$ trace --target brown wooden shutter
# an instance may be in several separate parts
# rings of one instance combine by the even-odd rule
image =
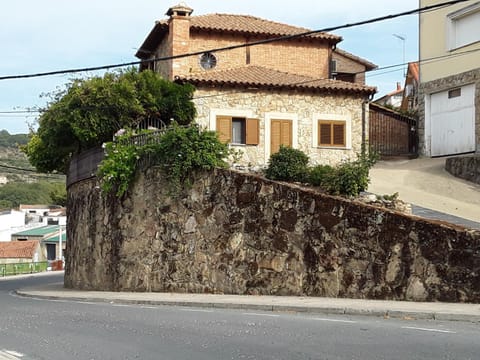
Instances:
[[[230,117],[227,117],[217,116],[216,121],[216,130],[218,134],[220,142],[227,143],[231,142],[232,126],[232,121]]]
[[[331,128],[331,124],[327,122],[325,122],[319,121],[318,128],[318,133],[319,131],[318,137],[318,141],[320,146],[330,146],[332,143]]]
[[[271,123],[271,154],[278,152],[281,142],[281,121],[277,120],[272,120]]]
[[[333,123],[333,144],[331,145],[338,146],[345,146],[345,123],[341,122],[343,123]]]
[[[285,120],[281,122],[281,138],[280,140],[282,145],[292,147],[292,125],[291,121],[287,120]]]
[[[258,145],[259,143],[259,120],[257,119],[246,119],[246,144],[249,145]]]

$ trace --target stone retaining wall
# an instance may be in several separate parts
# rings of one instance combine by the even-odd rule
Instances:
[[[192,189],[174,198],[168,195],[168,188],[157,169],[151,169],[141,175],[125,199],[103,198],[93,179],[70,186],[68,198],[69,218],[68,233],[69,245],[64,284],[70,288],[121,291],[159,291],[246,294],[297,295],[404,300],[480,302],[480,232],[417,218],[357,202],[325,195],[292,185],[269,181],[259,177],[225,170],[197,176]]]
[[[447,158],[445,167],[448,172],[455,176],[475,183],[480,184],[480,155],[472,155],[470,156],[466,156]]]

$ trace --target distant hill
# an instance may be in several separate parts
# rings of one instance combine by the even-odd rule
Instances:
[[[16,134],[10,135],[8,131],[6,130],[1,130],[0,133],[0,147],[18,147],[19,145],[23,145],[27,144],[29,139],[28,134]]]
[[[17,208],[21,203],[34,204],[41,203],[65,205],[66,198],[65,185],[65,175],[60,175],[37,173],[35,168],[31,166],[25,154],[20,150],[20,146],[27,144],[29,139],[28,134],[19,134],[11,135],[5,130],[0,130],[0,209]]]
[[[0,184],[15,182],[27,182],[29,183],[41,180],[52,181],[64,181],[64,176],[58,175],[52,175],[37,173],[34,167],[31,166],[25,154],[20,150],[20,146],[27,144],[29,139],[28,134],[16,134],[10,135],[7,130],[0,130]]]

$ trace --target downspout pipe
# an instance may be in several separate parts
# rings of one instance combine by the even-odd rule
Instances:
[[[366,132],[367,126],[367,122],[369,118],[368,114],[369,110],[369,104],[370,102],[373,98],[373,94],[372,94],[364,98],[362,105],[362,132],[361,153],[365,155],[367,148],[367,136]]]

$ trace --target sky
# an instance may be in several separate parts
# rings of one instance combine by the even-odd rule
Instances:
[[[91,67],[135,61],[135,53],[154,25],[155,21],[165,19],[168,8],[177,4],[180,0],[165,1],[161,0],[85,0],[78,2],[62,0],[16,0],[3,3],[0,15],[0,76],[18,75],[69,69]],[[338,0],[334,1],[316,0],[278,0],[274,1],[242,0],[185,0],[186,5],[194,9],[193,15],[213,13],[223,13],[249,15],[315,30],[361,21],[418,8],[419,0],[388,1],[382,0]],[[368,60],[382,67],[418,60],[418,15],[410,15],[404,17],[332,32],[344,38],[338,47]],[[37,113],[22,113],[18,112],[46,106],[49,98],[45,95],[61,88],[73,78],[94,75],[93,72],[26,79],[0,80],[0,129],[5,129],[12,134],[28,133],[30,128],[35,129]],[[378,87],[377,98],[396,89],[397,81],[403,84],[405,67],[397,67],[367,74],[367,84]],[[393,34],[406,39],[401,40]]]

